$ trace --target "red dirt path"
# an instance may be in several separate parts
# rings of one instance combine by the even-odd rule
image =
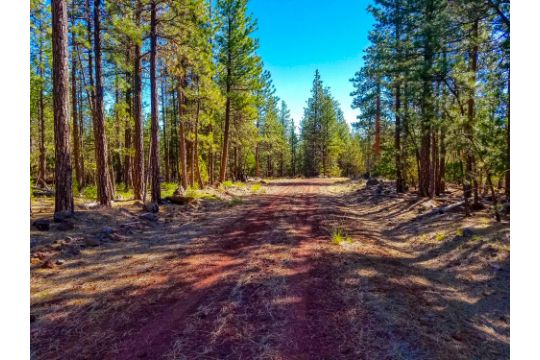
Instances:
[[[35,359],[378,359],[430,359],[505,358],[508,350],[505,321],[492,319],[507,314],[505,304],[494,310],[495,297],[485,304],[490,310],[472,307],[456,294],[463,289],[460,278],[418,266],[413,255],[418,255],[394,242],[382,246],[383,228],[375,223],[358,221],[346,225],[358,245],[342,248],[331,243],[328,230],[329,219],[337,215],[346,218],[345,207],[351,206],[347,199],[326,191],[336,181],[325,179],[272,182],[266,194],[253,197],[224,215],[202,221],[185,230],[164,223],[134,243],[107,250],[115,255],[94,262],[115,263],[126,246],[137,254],[159,254],[158,258],[131,258],[113,271],[99,272],[95,277],[107,284],[117,278],[134,279],[121,286],[108,286],[106,291],[96,291],[93,296],[83,295],[83,283],[62,293],[63,297],[44,302],[35,308],[44,314],[32,327],[32,351]],[[61,283],[61,269],[47,275]],[[482,329],[473,321],[489,322],[490,330]],[[433,331],[434,322],[453,323]],[[503,286],[502,297],[507,279],[497,281],[496,286]],[[367,203],[360,208],[367,213],[373,206]],[[375,235],[366,234],[365,230],[379,232]]]

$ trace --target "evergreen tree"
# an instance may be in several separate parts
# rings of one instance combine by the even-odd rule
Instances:
[[[230,133],[233,113],[241,112],[249,103],[249,98],[259,86],[258,80],[261,72],[260,58],[254,54],[258,44],[250,36],[255,27],[255,23],[250,15],[246,15],[247,9],[247,0],[217,0],[217,17],[220,30],[217,35],[216,40],[218,51],[219,79],[225,98],[225,118],[223,132],[223,140],[220,170],[219,183],[225,180],[229,157]]]

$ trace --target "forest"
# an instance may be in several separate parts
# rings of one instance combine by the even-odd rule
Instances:
[[[65,5],[68,19],[62,53],[69,53],[64,69],[55,66],[50,11],[43,1],[32,1],[31,110],[31,170],[33,186],[40,188],[57,187],[56,198],[66,198],[65,204],[58,204],[57,211],[73,211],[70,196],[82,193],[95,195],[101,205],[110,206],[117,193],[129,193],[134,199],[143,200],[148,195],[153,203],[161,202],[160,191],[163,183],[179,184],[185,189],[213,186],[227,180],[244,181],[249,177],[324,176],[356,176],[363,170],[359,135],[352,134],[329,90],[324,88],[319,72],[315,74],[312,93],[301,127],[297,129],[284,100],[277,99],[271,76],[256,53],[257,41],[249,37],[256,23],[246,12],[246,2],[217,2],[214,10],[204,1],[179,1],[148,3],[125,1],[95,2],[93,9],[88,1],[74,1]],[[59,76],[56,71],[63,72],[67,80],[62,97],[67,107],[62,126],[55,125],[53,119],[55,99],[53,79]],[[61,128],[63,143],[55,141]]]
[[[510,95],[510,0],[376,0],[365,2],[365,15],[373,19],[361,60],[349,76],[350,102],[344,104],[327,73],[310,63],[312,82],[301,85],[309,90],[300,119],[294,117],[261,54],[256,16],[265,16],[264,11],[253,13],[247,0],[30,0],[30,182],[31,358],[108,359],[504,359],[509,358]],[[348,106],[356,112],[354,120],[347,117]],[[314,2],[311,7],[336,6]]]

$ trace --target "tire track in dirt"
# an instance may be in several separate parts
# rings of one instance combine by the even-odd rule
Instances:
[[[168,304],[160,304],[162,309],[159,314],[153,315],[153,319],[126,341],[116,347],[118,350],[110,357],[111,359],[130,360],[137,358],[148,358],[155,359],[163,357],[172,347],[176,334],[188,326],[189,316],[201,304],[207,302],[218,302],[229,297],[234,287],[235,280],[226,278],[232,276],[230,268],[235,268],[239,269],[244,266],[247,259],[241,257],[242,248],[255,244],[262,236],[253,237],[248,234],[266,234],[272,230],[272,221],[258,221],[257,217],[271,211],[275,204],[283,201],[284,195],[290,192],[290,186],[286,186],[275,194],[255,201],[254,207],[241,214],[218,233],[207,234],[202,241],[208,244],[215,243],[213,251],[217,251],[218,260],[211,264],[198,264],[198,266],[206,266],[211,265],[212,270],[201,278],[192,283],[187,293],[181,293],[176,300]],[[192,348],[203,348],[206,344],[191,344]],[[254,215],[254,220],[247,222],[242,220]]]
[[[329,245],[328,235],[321,226],[321,216],[324,216],[324,210],[321,205],[324,197],[320,188],[326,184],[319,179],[320,184],[315,185],[313,181],[307,186],[301,187],[300,193],[293,198],[296,206],[304,210],[297,213],[289,219],[292,236],[296,239],[297,245],[293,251],[293,270],[297,275],[289,282],[288,297],[294,299],[289,310],[289,323],[284,335],[281,347],[285,359],[336,359],[340,345],[339,333],[335,315],[339,309],[339,299],[334,287],[332,274],[328,272],[329,267],[325,255],[326,250]]]

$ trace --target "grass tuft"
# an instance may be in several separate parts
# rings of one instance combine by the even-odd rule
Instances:
[[[337,227],[332,229],[331,234],[331,239],[332,243],[336,245],[340,245],[344,243],[348,243],[350,244],[353,242],[352,237],[347,234],[344,229],[340,227]]]
[[[439,242],[444,241],[445,237],[445,235],[443,233],[439,232],[440,233],[436,233],[435,238],[435,240]]]

